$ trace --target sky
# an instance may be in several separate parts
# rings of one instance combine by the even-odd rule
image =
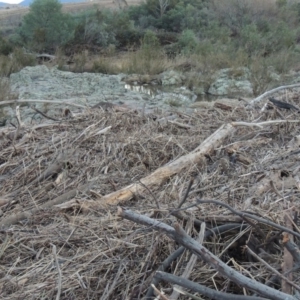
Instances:
[[[22,1],[18,0],[0,0],[0,2],[2,2],[12,4],[17,4],[23,1],[21,0]]]

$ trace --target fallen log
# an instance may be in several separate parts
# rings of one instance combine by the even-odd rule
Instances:
[[[159,168],[151,174],[147,176],[140,180],[141,183],[135,183],[125,187],[117,191],[107,195],[101,198],[102,204],[108,204],[112,205],[120,203],[129,200],[136,194],[144,192],[147,189],[144,187],[151,188],[156,185],[160,185],[170,178],[172,176],[193,165],[198,163],[205,154],[207,154],[217,147],[221,146],[223,141],[228,135],[233,133],[235,130],[234,126],[231,124],[222,125],[222,126],[210,136],[206,139],[195,149],[190,153],[179,158],[172,162],[171,162],[164,166]]]
[[[197,148],[188,154],[181,157],[159,168],[151,174],[140,180],[140,183],[135,183],[127,186],[119,190],[99,198],[102,204],[114,205],[131,199],[136,194],[143,193],[146,189],[150,189],[155,186],[162,184],[172,176],[179,173],[185,169],[192,166],[194,164],[198,164],[205,154],[209,154],[214,149],[221,146],[226,137],[235,132],[235,128],[241,126],[257,127],[262,128],[266,126],[278,124],[300,122],[300,120],[274,120],[258,123],[238,122],[234,122],[223,125],[210,136],[203,141]]]

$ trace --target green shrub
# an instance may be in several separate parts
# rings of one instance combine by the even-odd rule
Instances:
[[[196,36],[194,32],[192,30],[188,29],[184,31],[183,31],[179,38],[178,43],[181,49],[181,52],[186,55],[188,55],[195,52],[196,49],[198,45],[198,41]]]
[[[73,16],[73,20],[76,25],[75,26],[74,37],[70,44],[76,44],[74,45],[83,44],[94,45],[96,46],[105,47],[110,44],[115,43],[115,36],[113,32],[109,32],[109,27],[106,23],[104,13],[98,10],[94,11],[95,10],[88,10]]]
[[[74,25],[70,16],[66,14],[62,13],[62,4],[57,0],[34,0],[30,7],[29,13],[24,16],[21,27],[18,32],[23,43],[29,48],[35,51],[54,51],[57,47],[65,44],[73,37],[74,29]]]

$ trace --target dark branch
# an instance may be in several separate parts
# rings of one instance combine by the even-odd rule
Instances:
[[[221,300],[266,300],[268,299],[254,296],[247,296],[230,294],[218,291],[193,282],[184,278],[180,277],[167,273],[159,271],[158,271],[155,276],[157,278],[161,280],[169,282],[173,284],[176,284],[183,287],[199,293],[212,299]]]
[[[261,295],[268,297],[274,300],[295,300],[294,297],[271,288],[261,283],[247,277],[235,270],[231,268],[218,258],[202,245],[188,236],[178,223],[174,224],[174,228],[166,224],[142,215],[137,214],[129,210],[125,210],[119,207],[118,210],[118,215],[126,219],[145,225],[152,227],[158,231],[162,231],[196,255],[218,272],[222,276],[229,279],[239,285],[256,292]]]

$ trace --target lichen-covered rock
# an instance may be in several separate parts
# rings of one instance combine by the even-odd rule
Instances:
[[[226,68],[228,69],[223,69],[217,72],[213,77],[213,82],[210,87],[208,91],[209,94],[222,96],[223,95],[237,95],[237,94],[247,96],[253,96],[253,88],[250,79],[251,74],[248,68]]]
[[[173,70],[169,70],[171,71],[166,71],[160,74],[160,77],[161,83],[163,86],[172,85],[182,85],[186,79],[185,76],[180,73]]]
[[[54,116],[54,108],[61,108],[65,107],[64,101],[71,102],[92,107],[100,102],[108,102],[119,105],[123,104],[129,107],[137,108],[141,108],[145,106],[146,111],[158,107],[163,109],[167,109],[174,104],[180,106],[191,103],[195,97],[192,92],[186,89],[173,90],[167,93],[159,92],[152,92],[145,87],[144,89],[137,89],[124,83],[125,74],[111,75],[95,73],[74,73],[66,71],[61,71],[56,68],[48,69],[46,66],[40,65],[33,67],[27,67],[16,73],[10,75],[10,84],[12,92],[18,94],[20,99],[47,100],[47,103],[29,103],[50,116]],[[25,103],[21,108],[21,115],[23,123],[34,122],[44,117],[37,113]],[[139,75],[139,80],[148,84],[149,89],[154,82],[159,82],[160,76]],[[183,81],[177,79],[177,72],[169,72],[169,80],[177,84]],[[14,109],[3,110],[10,121],[14,118],[15,113]],[[52,104],[49,100],[61,101],[61,104]],[[168,102],[166,99],[173,100]]]

